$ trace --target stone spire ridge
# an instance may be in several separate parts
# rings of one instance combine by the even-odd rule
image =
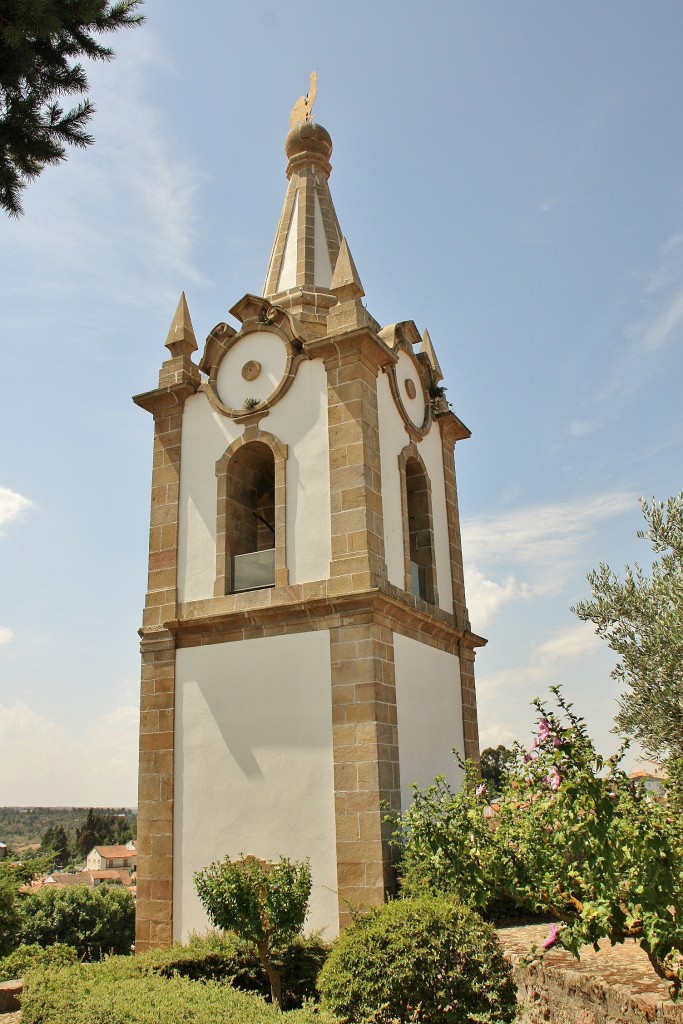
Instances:
[[[438,384],[443,378],[443,374],[440,367],[428,330],[425,329],[422,336],[422,343],[420,348],[420,352],[426,354],[431,364],[435,382]]]
[[[306,322],[323,325],[326,312],[337,300],[331,290],[332,277],[340,252],[341,234],[328,183],[331,167],[332,142],[327,130],[310,120],[291,128],[285,143],[285,150],[288,160],[286,172],[289,182],[267,271],[263,295],[275,304],[289,309]]]
[[[360,327],[369,327],[373,330],[379,330],[379,325],[366,310],[361,301],[365,293],[345,238],[342,238],[338,257],[331,283],[330,290],[337,301],[329,311],[327,317],[327,337],[354,330]]]
[[[190,357],[192,352],[196,351],[198,347],[184,291],[182,293],[175,314],[166,339],[165,345],[170,351],[172,357],[183,356]]]
[[[363,287],[345,237],[342,238],[339,254],[329,288],[335,295],[340,303],[352,300],[360,300],[365,294]]]

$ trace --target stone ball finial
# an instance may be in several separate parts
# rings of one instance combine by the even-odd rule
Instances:
[[[327,130],[320,125],[309,121],[297,125],[289,131],[285,143],[285,151],[289,160],[288,177],[291,168],[303,161],[314,162],[324,167],[328,175],[331,168],[329,162],[332,152],[332,140]]]

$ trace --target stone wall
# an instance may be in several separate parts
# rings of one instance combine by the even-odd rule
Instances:
[[[668,983],[655,975],[646,955],[633,940],[612,948],[608,942],[602,943],[599,953],[588,946],[578,961],[566,951],[555,949],[546,954],[545,959],[523,967],[520,962],[534,944],[540,945],[547,934],[547,926],[524,927],[500,929],[498,934],[506,956],[511,962],[522,1008],[519,1024],[646,1024],[683,1024],[683,1002],[675,1004],[670,1001]]]

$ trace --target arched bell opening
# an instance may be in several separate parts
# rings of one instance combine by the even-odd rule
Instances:
[[[434,546],[429,479],[420,460],[410,457],[405,461],[405,485],[407,529],[407,559],[406,588],[416,597],[430,603],[436,603]]]
[[[275,461],[273,452],[268,445],[258,441],[241,446],[231,458],[226,477],[225,516],[225,545],[229,571],[226,575],[226,593],[237,593],[275,585]]]

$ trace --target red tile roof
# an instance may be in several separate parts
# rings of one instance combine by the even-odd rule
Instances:
[[[104,881],[113,880],[120,880],[122,885],[130,885],[130,872],[125,870],[111,869],[106,870],[100,870],[96,871],[92,870],[87,872],[94,880]]]
[[[122,858],[129,858],[136,855],[136,850],[123,845],[118,845],[114,846],[97,846],[93,848],[99,855],[107,859]]]

